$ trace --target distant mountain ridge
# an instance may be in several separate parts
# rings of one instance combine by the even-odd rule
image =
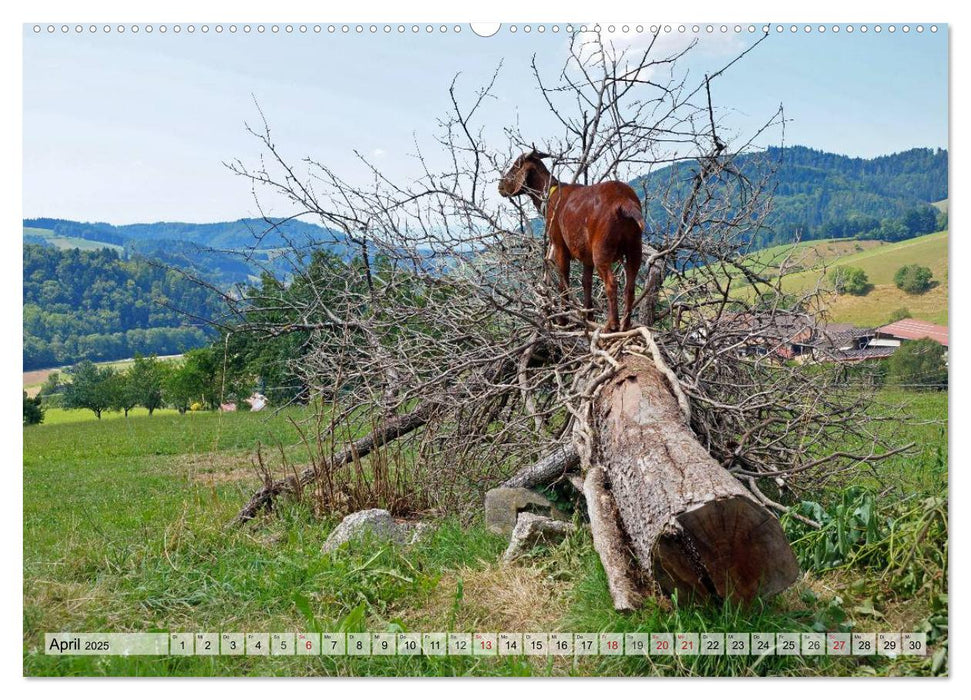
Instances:
[[[835,154],[801,146],[769,147],[765,151],[737,156],[734,164],[752,181],[773,170],[774,198],[766,229],[755,234],[752,247],[759,248],[802,240],[856,236],[871,231],[888,219],[902,219],[915,210],[929,209],[934,203],[948,198],[948,152],[943,149],[917,148],[869,159]],[[697,167],[696,163],[686,162],[665,167],[635,181],[635,190],[642,186],[649,192],[662,190],[673,183],[676,190],[686,190]],[[658,218],[665,216],[660,203],[648,200],[648,213]]]
[[[263,219],[245,218],[233,221],[205,223],[171,222],[142,223],[115,225],[103,222],[83,222],[51,218],[35,218],[23,220],[23,227],[50,230],[60,236],[68,236],[122,245],[131,241],[164,240],[176,240],[208,246],[217,249],[239,250],[258,245],[262,248],[281,248],[293,242],[299,244],[334,241],[336,233],[324,227],[294,219],[271,219],[269,223]]]
[[[223,288],[257,277],[266,269],[284,278],[291,272],[279,256],[279,251],[293,247],[302,250],[324,248],[340,256],[350,255],[351,247],[344,235],[320,226],[297,220],[243,218],[235,221],[207,223],[165,222],[114,225],[103,222],[82,222],[52,218],[23,219],[24,243],[52,246],[63,249],[77,247],[94,250],[100,243],[110,246],[119,246],[125,258],[143,258],[181,269],[192,271],[202,278]]]
[[[756,249],[803,240],[855,237],[897,240],[939,230],[946,215],[930,205],[948,198],[948,152],[943,149],[917,148],[868,159],[831,153],[802,146],[776,147],[736,157],[736,166],[753,181],[773,170],[774,195],[772,210],[764,228],[753,235],[752,247]],[[83,241],[122,246],[126,258],[140,256],[174,266],[194,269],[212,282],[224,287],[258,276],[264,268],[285,277],[288,271],[275,259],[279,251],[292,245],[302,248],[324,248],[344,258],[356,252],[344,235],[324,227],[298,220],[244,218],[235,221],[206,223],[164,222],[117,225],[101,222],[92,223],[50,218],[36,218],[23,220],[25,243],[96,247]],[[636,189],[646,191],[647,218],[662,222],[667,216],[658,198],[649,195],[673,185],[675,192],[686,192],[697,163],[686,162],[667,166],[632,182]],[[247,259],[237,254],[246,251]]]

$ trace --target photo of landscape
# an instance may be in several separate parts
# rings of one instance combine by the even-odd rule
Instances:
[[[936,677],[949,675],[949,257],[948,26],[944,24],[630,24],[29,24],[23,26],[23,676],[561,676]]]

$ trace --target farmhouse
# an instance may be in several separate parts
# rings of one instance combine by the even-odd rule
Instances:
[[[944,346],[948,347],[948,328],[923,321],[906,319],[878,328],[863,328],[847,323],[820,323],[809,314],[788,312],[777,312],[764,314],[740,313],[732,319],[739,332],[745,334],[742,351],[747,354],[770,355],[782,360],[793,360],[797,362],[828,362],[855,363],[888,358],[902,343],[922,338],[930,338]]]
[[[868,328],[862,328],[846,323],[829,323],[817,329],[811,343],[812,358],[816,361],[828,361],[846,363],[853,363],[889,357],[896,348],[874,346],[872,342],[876,335],[876,330]]]
[[[869,345],[895,348],[908,341],[929,338],[948,348],[949,344],[949,339],[948,327],[934,324],[921,320],[906,318],[876,329],[874,338],[870,341]]]
[[[751,355],[771,355],[784,360],[791,360],[806,352],[815,332],[816,322],[810,314],[784,311],[758,313],[746,312],[727,316],[731,326],[741,337],[743,353]]]

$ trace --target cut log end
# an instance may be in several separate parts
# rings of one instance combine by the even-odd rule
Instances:
[[[659,537],[652,551],[652,566],[657,583],[668,595],[676,591],[679,597],[700,600],[730,600],[747,603],[757,596],[768,597],[780,592],[793,583],[799,575],[799,568],[778,520],[748,497],[734,496],[708,502],[698,507],[678,514]]]

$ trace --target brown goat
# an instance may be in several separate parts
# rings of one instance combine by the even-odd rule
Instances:
[[[604,282],[608,303],[608,317],[603,331],[627,330],[630,326],[636,279],[642,260],[642,235],[644,224],[640,201],[634,190],[627,184],[619,181],[608,181],[593,185],[563,185],[552,175],[541,160],[550,156],[533,150],[518,157],[499,183],[499,193],[506,198],[527,194],[544,217],[551,244],[550,254],[559,271],[561,294],[567,295],[571,260],[578,260],[583,266],[584,305],[589,319],[593,319],[592,276],[595,268]],[[612,265],[623,259],[626,271],[625,312],[622,325],[618,323],[617,284]]]

